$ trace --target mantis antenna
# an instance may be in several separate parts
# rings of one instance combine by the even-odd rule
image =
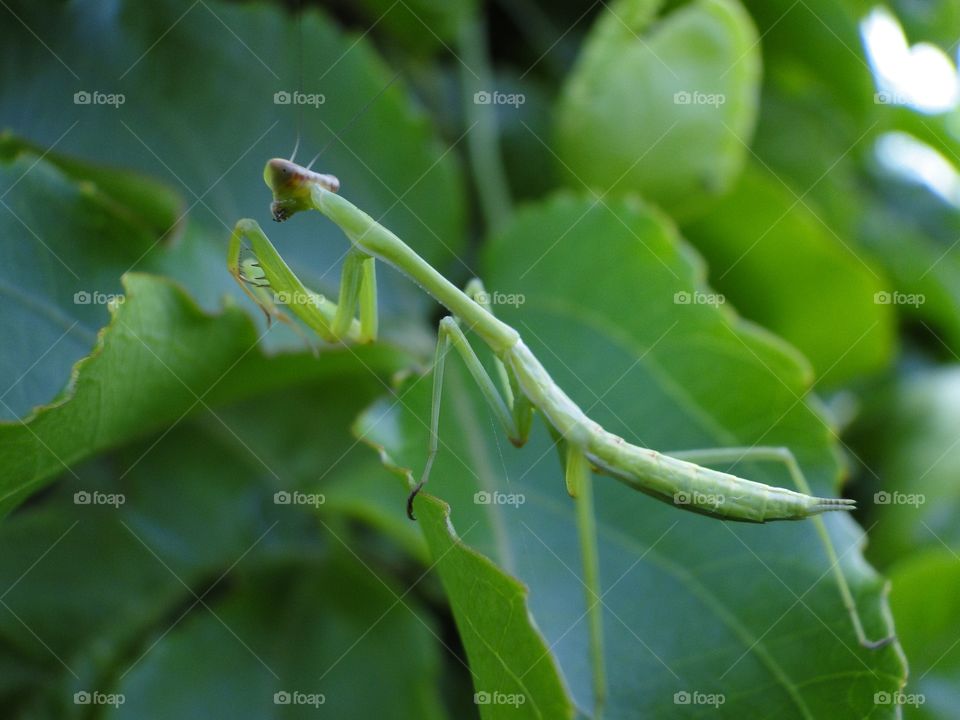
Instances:
[[[342,135],[368,110],[371,105],[387,91],[401,75],[401,71],[398,70],[388,82],[379,91],[358,110],[354,114],[341,129],[339,133],[335,133],[307,165],[304,169],[310,170],[313,165],[335,140],[340,140]]]

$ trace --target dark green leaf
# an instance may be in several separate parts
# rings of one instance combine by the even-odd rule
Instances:
[[[889,363],[895,346],[893,305],[883,302],[884,294],[893,290],[877,268],[863,258],[851,238],[840,237],[821,217],[812,200],[804,198],[758,164],[752,162],[733,191],[718,206],[684,230],[709,262],[711,281],[741,312],[790,341],[811,360],[817,378],[834,385],[861,374],[875,372]]]
[[[898,623],[898,632],[911,663],[911,679],[901,693],[882,698],[903,707],[905,716],[926,720],[947,720],[955,717],[960,695],[960,634],[956,619],[960,611],[960,557],[953,551],[941,547],[919,552],[896,565],[891,571],[893,586],[890,602]]]

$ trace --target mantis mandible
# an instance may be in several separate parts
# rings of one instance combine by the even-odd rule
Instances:
[[[379,258],[407,276],[452,313],[440,321],[435,355],[429,447],[423,475],[410,492],[406,509],[412,520],[414,498],[427,481],[438,447],[439,413],[445,357],[451,345],[457,351],[512,443],[520,448],[528,439],[535,410],[539,412],[561,451],[567,491],[576,500],[588,611],[596,706],[604,701],[602,642],[598,562],[592,503],[592,472],[612,476],[632,488],[683,509],[722,519],[757,523],[813,518],[860,645],[873,649],[890,643],[894,637],[868,640],[833,545],[820,514],[855,509],[853,500],[814,497],[799,465],[788,447],[731,447],[664,454],[628,443],[591,420],[557,385],[515,330],[494,316],[481,283],[474,279],[461,291],[393,233],[337,193],[339,180],[277,157],[267,162],[263,178],[273,194],[272,219],[283,222],[299,211],[318,210],[341,228],[352,244],[345,258],[337,304],[307,289],[287,265],[255,221],[244,218],[237,223],[229,241],[228,264],[231,273],[270,319],[289,321],[273,300],[283,296],[292,312],[326,341],[369,342],[377,338],[377,296],[374,264]],[[740,460],[773,461],[785,465],[799,492],[759,483],[703,466]],[[479,337],[493,353],[498,383],[487,372],[468,339],[464,328]],[[249,240],[254,258],[240,259],[244,239]]]

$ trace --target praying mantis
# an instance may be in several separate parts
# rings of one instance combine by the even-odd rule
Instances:
[[[680,508],[721,519],[756,523],[813,518],[859,643],[872,650],[889,644],[895,637],[869,640],[821,514],[855,509],[852,499],[814,497],[800,466],[790,450],[783,447],[732,447],[664,453],[630,444],[590,419],[556,383],[514,329],[494,316],[482,283],[474,278],[462,292],[392,232],[337,193],[341,184],[334,176],[316,173],[289,160],[277,158],[267,161],[263,177],[273,196],[272,219],[281,223],[300,211],[317,210],[339,226],[351,242],[342,269],[338,303],[307,290],[253,219],[240,219],[229,237],[228,268],[239,284],[269,318],[292,322],[277,306],[279,297],[300,320],[327,342],[370,343],[378,337],[375,260],[386,262],[410,278],[451,313],[440,321],[434,363],[429,447],[421,479],[411,488],[406,509],[412,520],[414,499],[427,481],[439,446],[439,421],[445,359],[451,346],[459,354],[502,428],[516,447],[523,446],[529,437],[535,412],[542,416],[561,453],[567,492],[575,501],[587,600],[591,661],[594,677],[594,701],[599,713],[604,697],[601,598],[592,484],[593,472],[610,476],[639,491]],[[763,484],[706,467],[741,460],[776,462],[785,466],[798,491]],[[474,333],[493,352],[496,381],[487,371],[466,335]],[[253,256],[241,259],[246,239]]]

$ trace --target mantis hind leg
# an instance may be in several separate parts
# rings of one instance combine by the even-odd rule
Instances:
[[[665,453],[671,457],[701,464],[708,464],[745,461],[777,462],[785,466],[799,491],[808,495],[812,495],[811,489],[798,462],[790,449],[785,447],[735,447]],[[814,522],[824,548],[845,607],[849,615],[860,645],[869,649],[876,649],[889,645],[895,638],[895,634],[873,641],[867,637],[851,590],[840,566],[840,559],[822,517],[817,515],[809,518]]]
[[[500,385],[499,389],[481,362],[455,317],[449,316],[441,320],[438,329],[438,340],[434,359],[429,448],[427,460],[420,480],[408,496],[407,515],[414,520],[413,505],[415,497],[427,482],[439,447],[439,413],[441,401],[446,354],[451,344],[459,353],[501,426],[515,446],[520,447],[527,442],[532,424],[533,406],[522,392],[514,375],[507,369],[499,358],[495,357],[494,362]],[[492,314],[488,296],[480,280],[475,278],[466,285],[465,292],[468,296]]]

